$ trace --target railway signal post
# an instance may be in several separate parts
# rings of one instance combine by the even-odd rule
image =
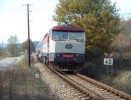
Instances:
[[[109,66],[112,65],[113,65],[113,58],[104,58],[104,65],[108,66],[107,67],[107,78],[108,76],[109,70]]]

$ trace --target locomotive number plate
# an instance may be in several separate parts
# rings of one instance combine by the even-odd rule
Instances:
[[[63,54],[62,57],[66,58],[70,58],[74,56],[71,54]]]

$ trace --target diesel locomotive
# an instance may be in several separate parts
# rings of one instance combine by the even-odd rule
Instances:
[[[42,62],[49,65],[52,68],[59,71],[80,71],[83,67],[84,62],[85,46],[85,33],[83,29],[72,25],[66,24],[68,25],[59,25],[52,27],[49,31],[43,38],[38,45],[37,44],[36,51],[37,55]]]

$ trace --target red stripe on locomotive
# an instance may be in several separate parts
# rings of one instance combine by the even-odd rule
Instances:
[[[63,26],[65,25],[61,26],[56,26],[51,29],[55,31],[56,30],[68,31],[66,30],[70,31],[74,31],[79,32],[77,31],[81,32],[85,32],[84,31],[82,28],[71,26],[73,25]]]

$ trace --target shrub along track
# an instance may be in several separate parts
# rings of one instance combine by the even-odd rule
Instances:
[[[131,96],[121,91],[115,89],[111,87],[97,81],[95,81],[95,80],[83,75],[77,73],[75,74],[66,74],[55,71],[52,68],[52,71],[56,73],[59,76],[65,80],[71,85],[79,91],[81,92],[79,96],[81,95],[81,98],[88,100],[91,100],[89,99],[94,100],[131,100]]]

